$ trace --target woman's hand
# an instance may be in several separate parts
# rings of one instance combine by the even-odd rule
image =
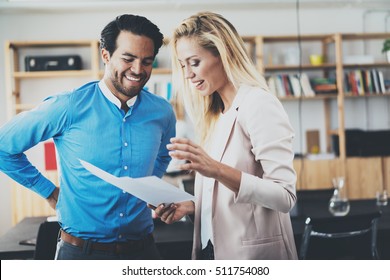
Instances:
[[[192,201],[186,201],[184,202],[167,205],[161,204],[155,208],[149,205],[148,206],[153,209],[154,209],[156,215],[164,222],[168,224],[171,224],[178,221],[184,217],[184,216],[194,214],[195,209],[194,202]]]
[[[213,159],[198,145],[192,142],[191,140],[182,138],[171,138],[171,144],[167,144],[167,149],[170,150],[169,154],[172,158],[189,161],[186,163],[178,166],[179,169],[189,171],[193,170],[198,172],[204,176],[209,177],[216,178],[219,170],[218,166],[219,162],[218,162]]]
[[[237,194],[239,190],[241,181],[241,171],[213,159],[198,145],[187,139],[179,138],[171,138],[171,144],[167,144],[167,149],[170,150],[169,155],[174,158],[187,161],[189,162],[178,166],[179,169],[189,171],[193,170],[206,177],[213,178]]]

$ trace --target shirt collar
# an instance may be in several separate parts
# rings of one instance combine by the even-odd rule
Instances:
[[[105,80],[100,80],[98,84],[100,89],[105,97],[119,108],[121,108],[121,103],[119,99],[111,92],[104,81]],[[137,100],[137,96],[134,97],[130,99],[126,102],[128,106],[129,107],[133,106],[136,100]]]

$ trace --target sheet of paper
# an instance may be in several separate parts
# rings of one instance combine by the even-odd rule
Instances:
[[[80,160],[81,164],[90,172],[94,175],[103,180],[127,192],[152,205],[157,206],[162,203],[169,204],[192,200],[194,201],[194,196],[155,176],[149,176],[140,178],[122,177],[117,177],[85,161]]]

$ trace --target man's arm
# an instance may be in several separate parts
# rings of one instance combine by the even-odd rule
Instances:
[[[60,187],[56,187],[50,196],[46,199],[52,209],[53,208],[55,211],[57,203],[60,189],[58,188]]]
[[[52,182],[42,175],[40,171],[29,161],[24,152],[39,143],[60,134],[62,130],[66,129],[66,110],[69,100],[65,97],[60,98],[54,97],[48,99],[33,110],[21,113],[0,128],[0,170],[17,182],[37,193],[44,198],[48,198],[53,192],[56,187]]]
[[[171,115],[167,127],[164,131],[164,134],[162,138],[161,144],[157,158],[155,164],[153,174],[154,175],[161,178],[164,174],[165,173],[171,159],[168,149],[167,150],[166,145],[170,143],[170,139],[175,136],[176,132],[176,118],[173,111],[171,111]]]

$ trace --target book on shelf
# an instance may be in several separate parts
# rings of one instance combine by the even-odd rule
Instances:
[[[301,83],[304,95],[304,96],[309,97],[315,96],[315,92],[313,90],[311,86],[310,81],[306,73],[302,73],[300,77],[300,83]]]
[[[310,80],[313,89],[316,94],[337,94],[337,87],[335,79],[327,78],[312,78]]]
[[[144,89],[160,96],[161,96],[169,101],[171,100],[172,96],[172,86],[171,82],[161,81],[158,82],[148,83],[148,85],[144,87]]]
[[[386,88],[385,83],[384,76],[382,71],[374,68],[370,70],[363,70],[359,69],[350,71],[345,73],[344,84],[344,92],[351,95],[355,96],[373,94],[382,94],[386,92]]]
[[[386,91],[384,80],[383,72],[382,71],[378,71],[379,85],[379,87],[381,91],[381,93],[385,93]]]
[[[354,73],[356,82],[357,92],[358,95],[365,95],[365,93],[363,83],[361,72],[360,70],[355,70]]]
[[[279,74],[275,75],[271,75],[267,80],[267,82],[271,92],[275,94],[278,97],[295,97],[306,96],[304,97],[314,96],[315,94],[312,88],[307,74],[303,73],[299,76],[297,75]]]

